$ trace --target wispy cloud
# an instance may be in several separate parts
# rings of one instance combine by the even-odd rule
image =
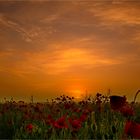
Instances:
[[[85,85],[90,85],[89,88],[93,90],[92,85],[97,83],[102,85],[115,87],[115,83],[121,87],[125,81],[128,85],[129,74],[137,86],[140,81],[138,80],[140,67],[139,65],[140,41],[140,22],[139,11],[140,3],[138,2],[112,1],[86,1],[31,1],[27,2],[0,2],[0,25],[1,29],[0,36],[0,74],[4,76],[6,82],[6,75],[11,75],[17,85],[20,80],[25,84],[40,90],[45,87],[58,88],[61,82],[62,88],[67,83],[62,80],[71,79],[67,80],[70,84],[78,82],[80,85],[80,80],[76,81],[75,79],[82,79],[82,81]],[[87,80],[89,83],[85,84]],[[123,77],[126,80],[122,80]],[[100,85],[96,86],[100,88]]]
[[[121,25],[125,26],[124,25],[136,26],[134,25],[140,25],[140,17],[138,15],[139,11],[139,7],[136,5],[140,3],[129,3],[129,4],[126,2],[118,4],[105,3],[104,6],[95,8],[90,8],[89,11],[95,15],[93,16],[96,16],[102,21],[98,23],[108,26]]]
[[[40,32],[40,28],[38,27],[34,27],[33,29],[33,27],[29,29],[27,29],[23,26],[11,19],[2,14],[0,14],[0,22],[1,26],[3,26],[12,30],[16,32],[20,35],[21,35],[22,39],[26,41],[26,42],[30,42],[35,41],[35,39],[39,36]]]

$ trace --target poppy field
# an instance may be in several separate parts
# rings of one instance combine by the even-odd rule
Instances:
[[[10,101],[6,101],[0,104],[0,138],[3,139],[64,139],[140,139],[140,104],[135,102],[129,103],[125,96],[105,96],[99,93],[98,92],[94,98],[90,97],[80,101],[75,101],[74,97],[71,97],[64,95],[51,100],[50,102],[40,103],[33,103],[35,102],[27,103],[23,102],[25,101],[20,101],[16,102],[12,100]]]

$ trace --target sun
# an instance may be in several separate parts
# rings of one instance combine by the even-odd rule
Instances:
[[[70,95],[74,97],[76,99],[80,99],[82,97],[83,91],[79,89],[74,89],[69,91]]]

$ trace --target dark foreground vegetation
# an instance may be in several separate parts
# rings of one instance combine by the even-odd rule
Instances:
[[[0,138],[3,139],[53,139],[51,140],[58,139],[118,139],[140,139],[140,104],[135,102],[128,103],[126,97],[118,96],[112,96],[108,97],[101,94],[97,93],[95,98],[86,98],[80,101],[75,101],[74,97],[70,97],[63,95],[54,99],[50,102],[42,103],[26,103],[22,101],[17,102],[13,101],[8,101],[0,104]],[[137,95],[139,91],[135,94]]]

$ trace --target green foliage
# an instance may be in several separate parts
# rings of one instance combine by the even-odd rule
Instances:
[[[124,131],[124,126],[126,119],[122,114],[116,111],[111,110],[110,104],[107,100],[105,101],[101,96],[97,100],[87,99],[80,102],[76,102],[73,98],[67,97],[63,95],[59,98],[56,99],[49,103],[32,103],[28,104],[23,102],[19,102],[17,103],[13,101],[11,102],[5,102],[4,104],[0,104],[0,138],[3,139],[53,139],[51,140],[58,139],[114,139],[114,140],[118,139],[122,139]],[[136,105],[135,108],[137,115],[140,116],[139,105]],[[73,126],[69,119],[71,119],[77,126]],[[140,120],[139,117],[134,117],[137,118],[137,122]],[[65,123],[61,122],[61,119],[64,119]],[[64,116],[66,118],[60,118]]]

